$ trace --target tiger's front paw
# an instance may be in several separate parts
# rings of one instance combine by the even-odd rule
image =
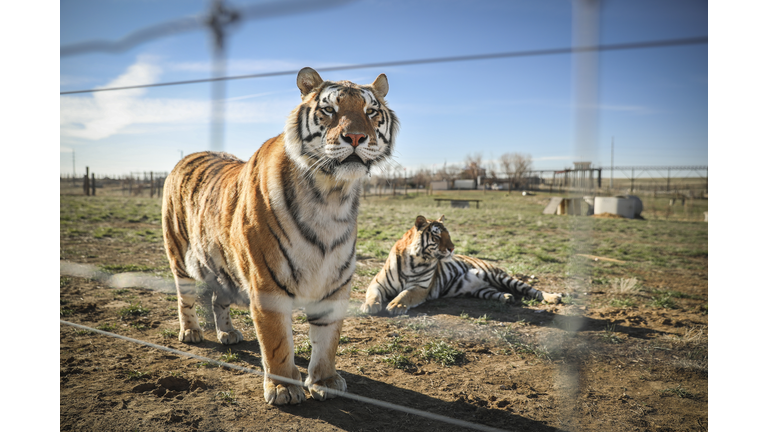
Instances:
[[[313,383],[309,377],[306,379],[305,384],[309,390],[312,398],[319,401],[323,401],[327,399],[335,398],[337,394],[333,392],[329,392],[328,389],[335,390],[339,392],[346,392],[347,387],[346,382],[338,373],[334,373],[334,375],[328,378],[319,380]]]
[[[266,402],[271,405],[298,404],[306,400],[306,396],[302,387],[292,384],[276,383],[268,380],[264,385],[264,397]]]
[[[504,303],[511,303],[515,302],[515,298],[514,295],[507,293],[506,293],[501,296],[501,302]]]
[[[378,302],[365,302],[367,303],[363,303],[360,307],[360,310],[364,313],[369,314],[373,314],[378,313],[381,309],[382,305]]]
[[[562,298],[562,294],[542,293],[543,295],[543,301],[547,303],[557,304],[560,303],[560,302]]]
[[[235,329],[231,331],[227,332],[221,331],[217,331],[217,338],[219,342],[226,345],[231,344],[235,344],[240,342],[244,340],[243,336],[241,332]]]
[[[180,331],[179,336],[179,341],[186,343],[198,343],[204,340],[203,333],[202,329],[189,329]]]
[[[400,303],[396,303],[394,300],[392,303],[391,301],[387,307],[387,309],[391,315],[402,315],[407,313],[410,307]]]

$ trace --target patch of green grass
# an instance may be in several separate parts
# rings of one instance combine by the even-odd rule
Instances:
[[[307,323],[308,319],[306,315],[299,315],[296,320],[300,323],[305,324],[303,323]]]
[[[157,268],[142,265],[128,264],[120,264],[116,265],[103,265],[99,267],[104,271],[111,273],[138,272],[154,272]]]
[[[119,296],[125,294],[130,293],[130,290],[128,289],[116,289],[112,291],[115,296]]]
[[[176,337],[178,335],[176,331],[168,329],[164,329],[159,332],[159,334],[163,339],[167,339]]]
[[[143,331],[148,329],[148,328],[145,324],[141,323],[132,323],[131,326],[132,327],[138,330]]]
[[[109,323],[105,323],[97,326],[96,328],[100,330],[109,332],[113,332],[117,327],[115,324]]]
[[[149,309],[144,307],[140,304],[132,303],[131,305],[123,308],[119,310],[118,314],[123,318],[128,317],[146,316],[149,312]]]
[[[74,310],[70,309],[60,309],[60,316],[65,317],[71,316],[75,313]]]
[[[209,368],[218,367],[219,365],[215,363],[206,361],[204,362],[200,362],[196,364],[196,367],[201,368],[199,367]]]
[[[83,330],[76,330],[75,333],[76,335],[81,336],[89,335],[95,333],[89,330],[81,329]]]
[[[400,352],[405,353],[410,352],[414,349],[411,347],[406,345],[402,345],[402,337],[396,336],[393,340],[383,345],[376,345],[364,350],[370,355],[379,355],[390,354],[396,352]]]
[[[356,347],[346,347],[342,349],[337,351],[337,355],[343,356],[344,355],[351,355],[358,354],[360,350]]]
[[[636,302],[632,299],[612,299],[609,304],[613,307],[624,308],[631,308],[636,307]]]
[[[350,342],[350,338],[347,336],[340,336],[339,340],[339,344],[345,344]]]
[[[239,354],[237,353],[232,353],[231,349],[229,349],[227,353],[222,354],[219,359],[220,360],[229,363],[231,363],[239,360]]]
[[[535,299],[525,299],[526,298],[522,299],[522,301],[523,304],[528,307],[536,306],[542,304],[541,302]]]
[[[248,316],[250,315],[250,311],[242,309],[240,309],[230,308],[230,315],[233,316]]]
[[[295,355],[298,356],[303,357],[307,356],[307,357],[311,354],[312,350],[312,348],[311,343],[309,339],[305,339],[303,342],[295,346],[294,351]]]
[[[153,373],[149,372],[144,372],[137,370],[129,370],[131,371],[126,371],[125,374],[128,378],[130,380],[138,380],[147,379],[151,377]]]
[[[224,402],[230,404],[237,404],[237,400],[236,400],[234,391],[230,390],[226,391],[220,391],[216,393],[216,398],[220,399]]]
[[[177,296],[169,295],[170,296],[166,296],[165,299],[167,301],[177,302],[178,300]]]
[[[696,397],[691,393],[685,389],[679,384],[673,388],[668,388],[661,391],[662,395],[669,393],[677,396],[681,398],[687,398],[692,399]]]
[[[407,371],[415,369],[415,365],[413,363],[409,358],[402,354],[397,353],[386,357],[382,358],[382,361],[398,369]]]
[[[464,352],[452,347],[443,341],[438,342],[429,342],[421,350],[420,356],[426,360],[438,362],[443,366],[449,366],[462,364],[466,362],[466,357]]]
[[[662,308],[673,309],[678,308],[676,304],[669,295],[662,295],[660,296],[656,296],[651,299],[650,305],[655,308]]]

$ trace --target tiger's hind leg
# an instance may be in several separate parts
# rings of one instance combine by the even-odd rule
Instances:
[[[180,324],[179,341],[189,343],[198,343],[204,340],[203,331],[200,326],[198,320],[195,310],[196,293],[195,280],[174,275],[177,291],[178,312]]]
[[[215,290],[212,297],[213,312],[217,338],[219,342],[226,345],[239,343],[244,339],[242,333],[233,327],[230,315],[230,303],[228,296],[219,294]]]
[[[516,293],[527,298],[533,299],[547,303],[556,304],[560,302],[563,295],[558,293],[549,293],[544,291],[540,291],[534,288],[530,285],[515,279],[502,271],[500,271],[496,274],[497,278],[497,283],[493,285],[500,285],[504,291],[508,291],[510,293]]]

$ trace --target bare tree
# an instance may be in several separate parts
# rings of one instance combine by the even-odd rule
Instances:
[[[500,159],[502,167],[506,175],[510,182],[510,194],[513,187],[517,188],[526,183],[527,179],[532,166],[532,160],[530,155],[518,153],[506,153],[501,155]]]
[[[476,179],[480,174],[481,170],[482,158],[482,153],[476,153],[473,155],[466,155],[465,160],[466,168],[465,168],[467,176],[472,179]]]

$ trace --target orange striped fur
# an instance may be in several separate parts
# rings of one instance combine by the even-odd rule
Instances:
[[[415,223],[393,247],[384,265],[371,282],[367,290],[365,302],[361,306],[361,310],[366,313],[378,313],[386,303],[386,310],[391,314],[405,314],[410,308],[418,306],[426,301],[444,297],[469,296],[495,300],[506,303],[518,297],[525,297],[552,303],[560,302],[562,295],[537,290],[525,283],[514,279],[502,269],[480,259],[453,253],[454,247],[449,232],[445,226],[443,216],[436,220],[428,220],[422,216],[418,216]]]
[[[225,153],[201,152],[183,158],[167,178],[164,190],[162,217],[165,247],[177,287],[181,342],[196,343],[204,339],[195,312],[195,280],[205,282],[213,291],[213,308],[217,339],[225,345],[243,341],[243,335],[233,327],[229,318],[229,304],[249,304],[260,346],[264,370],[271,376],[264,379],[264,398],[269,404],[298,404],[307,398],[301,387],[279,381],[280,376],[299,380],[302,376],[295,365],[290,313],[295,306],[304,308],[310,327],[309,335],[313,348],[305,384],[313,398],[320,400],[333,397],[319,387],[346,390],[345,380],[335,371],[335,354],[348,302],[355,265],[356,226],[362,178],[392,154],[398,122],[383,100],[388,91],[388,81],[382,73],[371,85],[359,85],[346,81],[324,82],[314,70],[305,67],[296,78],[303,100],[290,114],[283,133],[265,142],[247,162]]]

